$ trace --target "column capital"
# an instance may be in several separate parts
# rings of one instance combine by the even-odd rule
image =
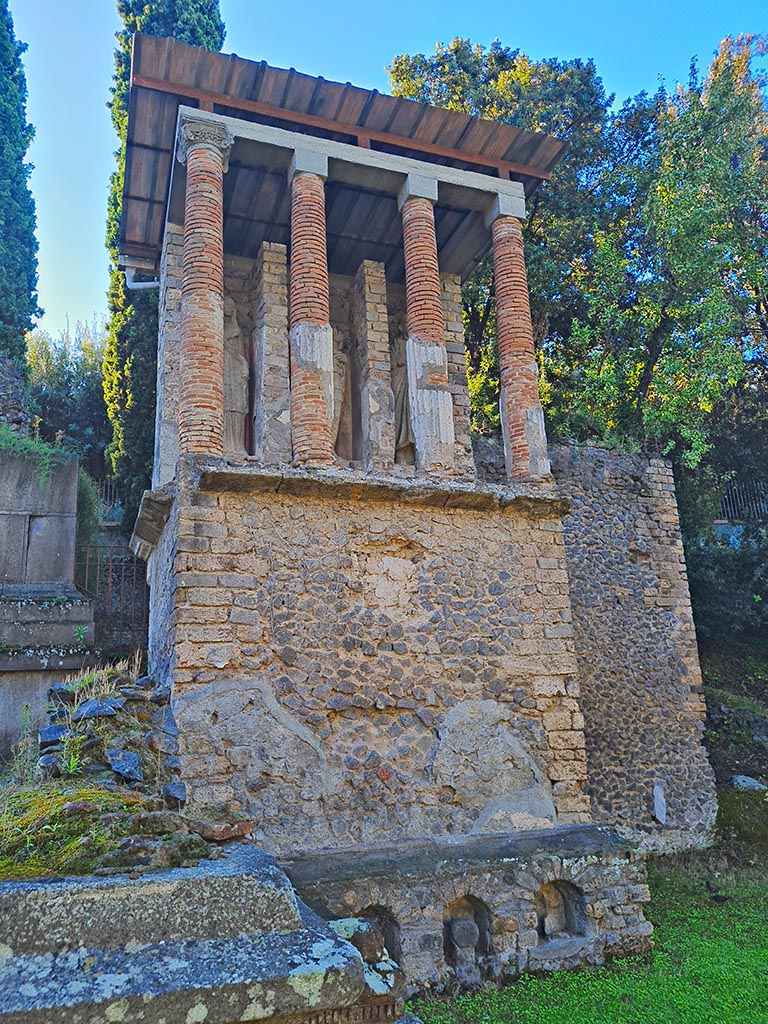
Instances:
[[[434,205],[438,199],[438,183],[436,179],[422,175],[414,174],[408,174],[398,196],[398,209],[402,210],[404,204],[410,197],[427,199]]]
[[[289,183],[293,181],[295,175],[304,173],[314,175],[326,181],[328,177],[328,155],[311,148],[294,150],[288,174]]]
[[[490,228],[494,222],[500,217],[510,216],[520,220],[525,219],[526,215],[525,201],[524,198],[504,193],[497,193],[490,207],[486,210],[485,217],[485,224],[486,228]]]
[[[217,151],[221,156],[224,173],[228,170],[229,154],[234,141],[234,136],[227,126],[217,119],[200,114],[193,116],[185,113],[180,116],[178,131],[177,158],[182,164],[186,164],[190,150],[202,146]]]

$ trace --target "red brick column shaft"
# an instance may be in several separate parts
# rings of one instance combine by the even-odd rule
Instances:
[[[216,122],[196,119],[181,123],[179,157],[187,166],[182,271],[180,378],[179,411],[179,453],[222,454],[223,428],[223,175],[231,138],[226,129]]]
[[[535,355],[528,288],[520,221],[516,217],[503,215],[492,221],[494,282],[496,306],[497,336],[501,385],[500,404],[508,477],[544,479],[550,474],[543,417],[538,388],[538,370]]]
[[[297,173],[292,180],[291,203],[290,328],[301,322],[327,324],[330,319],[325,207],[325,191],[323,178],[315,174]]]
[[[429,199],[410,195],[401,206],[405,265],[408,332],[423,340],[445,344],[445,322],[443,317],[433,203]]]
[[[406,347],[409,417],[414,444],[417,473],[454,475],[455,439],[453,420],[453,403],[449,388],[445,320],[443,311],[433,205],[437,198],[437,182],[410,175],[399,197],[402,219],[406,288],[408,337]]]
[[[335,461],[331,424],[333,420],[333,341],[330,320],[324,181],[320,174],[297,172],[293,175],[291,188],[290,305],[289,317],[291,350],[291,428],[294,462],[329,464]]]

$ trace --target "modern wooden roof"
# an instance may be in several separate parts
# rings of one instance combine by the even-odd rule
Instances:
[[[150,265],[158,261],[175,176],[176,192],[184,171],[173,163],[178,107],[182,105],[369,149],[520,182],[529,197],[567,151],[567,145],[554,137],[319,78],[189,46],[174,41],[138,34],[134,37],[125,179],[120,236],[120,253]],[[288,242],[289,200],[286,176],[281,166],[260,166],[251,149],[236,143],[225,180],[225,252],[254,258],[262,241]],[[395,200],[341,182],[328,182],[329,256],[333,272],[352,273],[363,258],[383,260],[391,277],[401,279],[400,226]],[[467,275],[488,246],[480,214],[437,206],[436,219],[439,246],[447,244],[460,229],[467,246],[452,245],[449,271]]]

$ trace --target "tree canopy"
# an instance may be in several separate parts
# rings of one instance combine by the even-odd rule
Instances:
[[[112,120],[118,137],[117,167],[111,178],[108,206],[107,245],[111,260],[109,302],[111,318],[103,366],[104,396],[113,436],[106,452],[124,511],[124,526],[129,529],[133,524],[142,493],[149,486],[153,459],[156,389],[156,354],[158,323],[158,297],[155,291],[127,292],[123,274],[117,270],[117,249],[122,200],[128,115],[128,101],[132,35],[137,31],[215,50],[223,45],[225,32],[217,0],[118,0],[117,8],[125,27],[118,33],[111,105]]]
[[[102,386],[102,365],[106,340],[105,332],[99,323],[85,324],[77,322],[73,333],[67,328],[57,340],[38,328],[27,336],[28,383],[30,407],[35,419],[36,432],[47,442],[66,441],[80,456],[84,466],[93,477],[103,477],[105,473],[104,452],[110,439],[111,431],[104,404]]]
[[[32,319],[40,313],[37,303],[37,242],[35,236],[35,208],[28,182],[31,166],[24,161],[35,132],[26,119],[27,88],[21,57],[27,47],[16,40],[7,0],[0,0],[0,353],[10,357],[20,369],[24,370],[25,334],[32,326]]]
[[[706,76],[701,80],[693,66],[687,86],[635,96],[614,112],[592,62],[546,60],[537,62],[496,42],[488,50],[461,39],[437,47],[435,55],[397,56],[389,69],[394,93],[561,136],[571,143],[570,152],[532,199],[524,230],[535,337],[540,356],[542,398],[552,432],[581,439],[658,446],[693,467],[706,454],[711,411],[743,374],[745,355],[765,345],[768,179],[765,83],[754,66],[767,47],[761,36],[724,40]],[[486,261],[467,284],[463,292],[471,396],[476,429],[490,429],[497,425],[497,385],[491,270]]]

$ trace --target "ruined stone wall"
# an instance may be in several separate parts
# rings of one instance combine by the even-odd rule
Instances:
[[[550,446],[553,472],[563,495],[571,499],[571,512],[563,520],[589,773],[588,784],[594,819],[639,837],[649,845],[671,848],[704,841],[716,810],[713,776],[702,741],[705,710],[672,472],[668,461],[573,446]],[[475,454],[479,475],[496,482],[504,471],[501,443],[484,439],[475,444]]]
[[[394,500],[367,502],[337,495],[335,486],[315,481],[316,493],[297,494],[222,489],[221,479],[209,492],[186,484],[180,497],[177,542],[166,541],[166,556],[175,549],[176,590],[170,623],[175,641],[174,705],[179,727],[185,779],[192,804],[225,806],[254,820],[259,841],[274,850],[348,846],[388,837],[491,832],[588,820],[588,805],[581,793],[585,768],[560,520],[504,511],[420,507]]]
[[[565,447],[552,449],[553,472],[573,506],[565,521],[565,536],[588,751],[589,785],[596,820],[645,834],[651,844],[672,846],[704,841],[716,809],[713,774],[702,742],[705,708],[671,466],[665,460]]]
[[[291,459],[288,387],[287,271],[284,247],[266,244],[257,260],[227,257],[224,266],[224,450],[227,457],[237,460],[252,452],[269,464]],[[405,286],[391,285],[369,270],[364,278],[329,275],[330,317],[334,340],[334,418],[331,431],[342,459],[389,464],[391,437],[385,430],[385,447],[375,437],[381,425],[376,421],[391,383],[385,359],[377,358],[374,342],[371,367],[355,365],[356,346],[370,345],[372,340],[362,336],[361,312],[388,320],[390,338],[407,334]],[[159,487],[173,478],[178,454],[178,408],[180,375],[182,226],[168,225],[161,259],[156,430],[153,487]],[[469,404],[464,357],[459,278],[442,274],[441,283],[450,391],[453,400],[455,438],[455,475],[471,479],[474,474],[469,427]],[[371,408],[368,392],[371,371],[380,378],[383,389]],[[387,305],[386,319],[374,310]],[[360,424],[361,407],[370,422]]]
[[[23,375],[10,359],[0,354],[0,423],[8,424],[13,433],[25,434],[29,431],[30,417],[25,407],[25,392]]]

